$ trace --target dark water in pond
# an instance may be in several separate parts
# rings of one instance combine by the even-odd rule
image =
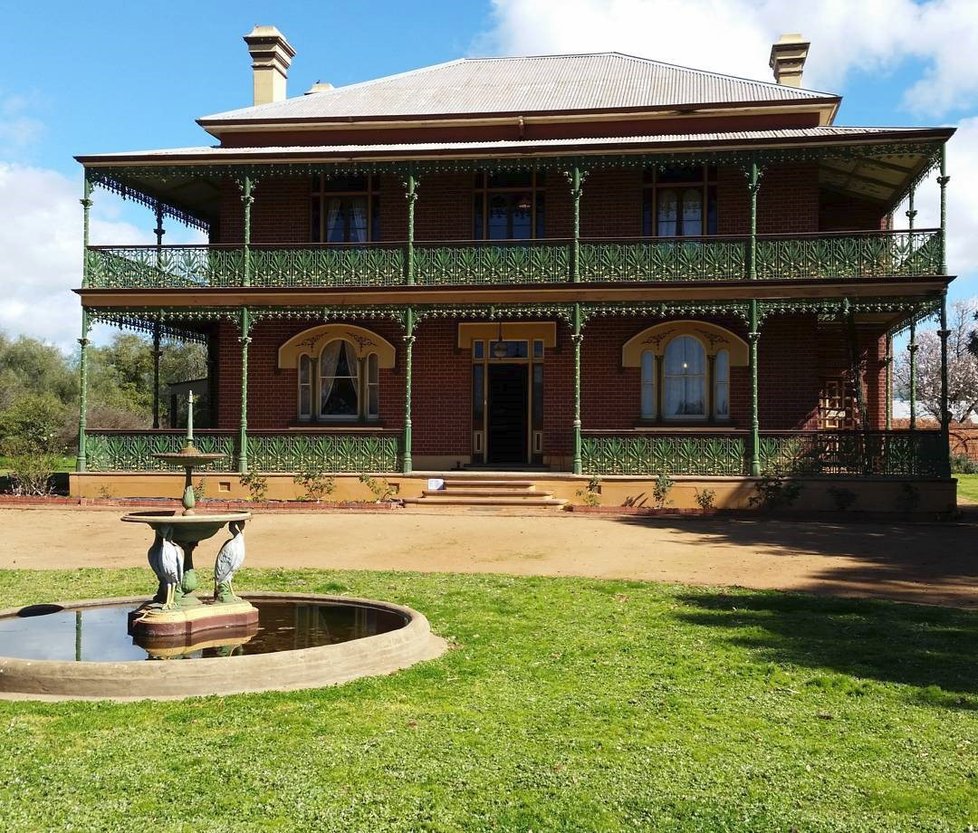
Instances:
[[[138,606],[130,604],[67,610],[53,605],[40,605],[24,609],[19,616],[0,618],[0,656],[40,660],[123,661],[150,659],[152,651],[164,657],[181,656],[191,658],[268,653],[329,645],[396,630],[408,624],[404,616],[387,610],[358,605],[316,602],[251,600],[259,612],[258,628],[248,633],[225,630],[209,631],[203,638],[206,642],[219,644],[146,649],[136,644],[128,633],[128,614]]]

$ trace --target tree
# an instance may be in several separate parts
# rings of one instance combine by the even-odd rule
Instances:
[[[978,303],[978,298],[953,302],[948,324],[949,332],[947,347],[948,359],[948,404],[952,421],[963,422],[978,413],[978,352],[971,346],[978,343],[978,332],[974,326]],[[940,339],[935,329],[927,329],[917,333],[916,374],[916,398],[923,413],[937,420],[941,421],[941,350]],[[909,396],[910,357],[908,352],[897,358],[893,379],[897,389]]]

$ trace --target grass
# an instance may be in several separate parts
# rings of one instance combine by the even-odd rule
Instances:
[[[723,591],[615,581],[351,572],[245,570],[239,586],[347,593],[403,602],[422,610],[455,647],[447,656],[394,675],[322,690],[133,704],[0,702],[0,807],[9,830],[292,831],[751,831],[962,831],[978,822],[978,620],[974,612],[741,590]],[[66,572],[0,571],[0,606],[146,591],[146,570]]]
[[[969,502],[978,503],[978,474],[955,474],[954,476],[958,482],[957,490],[959,499],[965,500]]]

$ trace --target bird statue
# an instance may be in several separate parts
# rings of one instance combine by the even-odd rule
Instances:
[[[159,589],[154,600],[161,603],[161,608],[167,610],[174,607],[176,591],[182,581],[184,569],[184,554],[180,546],[172,541],[173,529],[172,525],[164,525],[155,530],[155,538],[147,554],[149,564],[159,582]]]
[[[237,601],[238,597],[234,594],[231,582],[234,575],[242,566],[245,556],[245,544],[243,534],[244,522],[236,521],[229,524],[232,537],[224,543],[219,552],[215,564],[215,582],[214,599],[223,602]]]

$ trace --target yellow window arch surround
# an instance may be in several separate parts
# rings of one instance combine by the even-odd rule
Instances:
[[[396,350],[390,342],[373,332],[361,327],[343,324],[329,324],[318,326],[302,331],[281,345],[278,351],[278,367],[282,369],[297,368],[300,355],[318,356],[329,342],[341,340],[352,343],[358,359],[364,359],[371,353],[377,354],[379,367],[383,369],[391,369],[395,366]]]
[[[691,336],[702,344],[707,355],[712,357],[722,350],[728,351],[731,366],[747,366],[749,362],[749,349],[747,343],[737,335],[723,327],[710,323],[691,320],[680,320],[661,323],[643,330],[625,342],[622,351],[622,367],[641,367],[643,353],[650,351],[661,361],[669,342],[681,336]]]

